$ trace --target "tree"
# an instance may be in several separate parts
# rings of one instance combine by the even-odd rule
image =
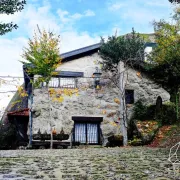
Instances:
[[[178,105],[180,82],[180,33],[179,35],[180,29],[180,9],[176,8],[172,17],[173,22],[171,23],[168,22],[164,20],[160,20],[159,22],[154,22],[155,38],[157,45],[157,46],[152,52],[149,58],[150,62],[147,67],[147,71],[148,71],[155,81],[163,85],[164,88],[170,93],[171,97],[171,101],[173,101],[176,103],[177,111],[177,119],[178,117]]]
[[[25,6],[26,2],[25,0],[1,0],[0,3],[0,14],[8,14],[6,15],[14,14],[14,13],[22,10],[23,8],[24,10],[24,4]],[[18,28],[17,24],[13,24],[13,22],[8,23],[4,23],[0,22],[0,35],[4,35],[6,33]]]
[[[116,37],[117,36],[108,37],[108,39],[106,43],[103,38],[102,41],[102,45],[100,49],[100,54],[103,60],[102,63],[102,69],[105,71],[111,71],[113,79],[112,77],[113,82],[117,85],[119,89],[120,103],[120,121],[121,131],[123,135],[123,144],[126,145],[128,140],[127,133],[127,115],[125,97],[125,87],[127,79],[128,73],[127,75],[127,71],[129,67],[133,67],[140,64],[141,63],[143,58],[144,58],[144,41],[133,29],[132,33],[128,34],[124,36]]]
[[[27,68],[27,73],[29,74],[38,75],[38,77],[35,77],[33,81],[31,80],[32,86],[36,87],[40,85],[40,83],[46,83],[46,87],[48,92],[49,103],[50,107],[49,106],[50,112],[49,110],[50,119],[51,121],[51,109],[50,96],[48,86],[50,80],[52,76],[56,74],[55,71],[57,67],[61,64],[61,59],[59,53],[59,48],[60,36],[55,35],[51,32],[46,32],[45,30],[41,31],[38,27],[38,31],[34,33],[33,39],[29,39],[28,46],[29,47],[25,48],[22,56],[27,61],[22,61],[22,62]],[[53,145],[52,142],[53,135],[52,137],[52,129],[51,130],[51,149]],[[32,95],[31,97],[31,103],[32,101]],[[53,127],[50,123],[51,128]],[[32,107],[32,102],[31,104],[31,109]],[[30,128],[32,125],[31,123]],[[31,95],[33,94],[32,92]]]
[[[23,57],[26,61],[20,61],[28,68],[28,72],[35,75],[40,75],[40,77],[36,78],[35,81],[35,85],[37,86],[42,82],[46,82],[48,86],[48,84],[52,76],[55,75],[55,71],[57,67],[61,64],[61,59],[59,54],[59,50],[60,36],[55,35],[51,32],[47,32],[44,30],[41,32],[39,28],[37,33],[35,31],[33,39],[29,39],[28,46],[30,47],[24,48]]]
[[[180,0],[169,0],[169,2],[174,3],[180,3]]]

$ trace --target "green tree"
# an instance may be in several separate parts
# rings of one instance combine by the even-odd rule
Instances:
[[[108,37],[108,39],[106,43],[103,38],[102,41],[102,45],[99,53],[103,60],[101,63],[102,63],[102,69],[105,71],[111,71],[113,75],[112,81],[117,85],[119,89],[120,105],[119,109],[120,115],[120,122],[121,132],[123,136],[123,144],[126,145],[128,141],[127,132],[128,127],[127,122],[127,111],[125,99],[125,88],[127,76],[128,76],[127,72],[127,68],[136,66],[143,62],[144,56],[144,45],[145,43],[142,37],[133,30],[132,33],[128,34],[124,36],[116,37],[117,36]],[[116,79],[115,81],[113,80]]]
[[[171,97],[171,101],[172,101],[176,102],[177,108],[177,118],[178,116],[178,100],[180,84],[180,30],[180,9],[176,8],[172,17],[172,23],[170,23],[164,20],[160,20],[159,22],[154,22],[155,38],[157,45],[157,46],[153,51],[150,56],[149,59],[151,63],[148,64],[147,69],[148,71],[155,81],[163,85],[164,88],[170,93]]]
[[[42,31],[38,28],[37,34],[35,31],[33,38],[29,39],[28,46],[29,47],[24,48],[23,57],[26,61],[22,61],[22,62],[27,68],[27,73],[29,74],[38,75],[38,77],[35,77],[31,82],[34,88],[40,85],[40,83],[46,83],[46,87],[48,92],[49,111],[49,115],[51,130],[51,149],[53,146],[53,140],[51,118],[51,112],[52,108],[51,106],[50,91],[48,87],[49,82],[52,76],[56,75],[55,71],[57,67],[61,64],[61,59],[59,53],[59,48],[60,36],[56,35],[55,34],[51,32],[47,32],[44,30]],[[32,133],[32,121],[30,118],[30,132]],[[31,101],[32,102],[32,96],[31,94]],[[33,134],[30,134],[31,138]],[[31,104],[31,109],[32,107],[32,103]],[[31,141],[29,144],[30,144],[31,147]],[[32,116],[29,117],[31,118]]]
[[[29,47],[24,48],[24,51],[22,57],[27,61],[22,61],[22,62],[27,68],[29,73],[36,75],[40,75],[34,81],[34,85],[37,86],[42,82],[46,82],[47,86],[52,76],[55,75],[55,71],[57,67],[61,64],[61,59],[59,54],[59,50],[60,36],[55,35],[51,32],[46,32],[44,29],[41,33],[40,28],[38,31],[34,33],[33,39],[29,39],[28,46]]]
[[[22,10],[23,8],[24,10],[24,4],[25,6],[26,2],[25,0],[1,0],[0,3],[0,14],[8,14],[6,15],[14,14],[14,13]],[[0,35],[4,35],[6,33],[18,28],[17,24],[12,23],[14,22],[6,23],[0,22]]]
[[[138,64],[140,63],[138,62],[143,60],[144,50],[144,44],[145,44],[144,40],[141,35],[137,33],[133,30],[131,33],[126,35],[117,37],[117,36],[108,37],[108,39],[106,43],[104,39],[102,39],[102,45],[100,49],[100,55],[103,59],[102,65],[103,70],[108,71],[117,71],[117,68],[120,61],[124,62],[126,64]]]

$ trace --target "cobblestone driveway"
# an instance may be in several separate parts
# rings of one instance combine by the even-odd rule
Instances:
[[[19,180],[26,179],[35,179],[58,180],[64,179],[67,180],[154,180],[152,179],[160,180],[164,180],[173,179],[173,173],[171,164],[167,160],[169,151],[164,149],[136,148],[90,148],[86,149],[75,149],[53,150],[18,150],[0,151],[0,180],[11,179],[15,179]]]

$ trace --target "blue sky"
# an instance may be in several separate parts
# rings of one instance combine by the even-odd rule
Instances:
[[[43,0],[28,0],[24,10],[13,15],[8,16],[6,15],[0,15],[0,20],[6,22],[14,21],[18,24],[20,28],[0,37],[0,50],[1,54],[0,69],[0,74],[21,74],[21,64],[17,61],[21,59],[22,48],[27,45],[27,39],[32,36],[34,30],[38,24],[40,28],[50,29],[61,35],[61,40],[60,53],[66,52],[72,50],[89,45],[99,42],[101,36],[105,37],[114,34],[116,30],[119,34],[129,33],[133,26],[137,32],[145,33],[149,33],[153,32],[152,21],[162,19],[168,19],[172,10],[171,5],[167,0],[153,0],[149,1],[145,0]]]

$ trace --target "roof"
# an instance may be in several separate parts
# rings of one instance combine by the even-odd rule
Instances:
[[[1,121],[4,122],[8,120],[7,117],[8,114],[12,112],[15,113],[13,112],[18,112],[20,111],[28,108],[28,98],[27,96],[23,97],[20,96],[18,92],[19,91],[17,91],[12,98],[5,111],[2,117]]]
[[[20,110],[7,113],[8,116],[29,116],[29,108],[25,108],[25,109]]]
[[[62,59],[62,61],[66,61],[74,59],[80,56],[80,57],[82,56],[86,56],[84,55],[90,54],[96,52],[100,49],[101,43],[96,43],[98,44],[95,44],[88,46],[78,49],[64,53],[60,55]]]

